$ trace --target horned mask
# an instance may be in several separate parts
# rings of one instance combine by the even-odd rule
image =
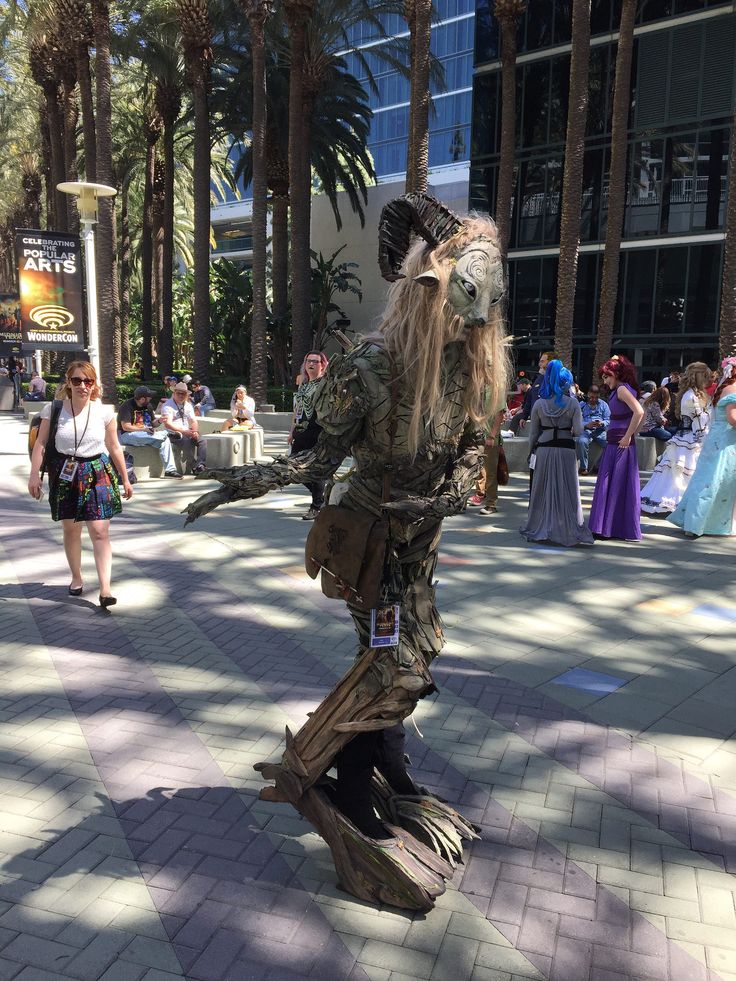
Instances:
[[[401,267],[410,247],[412,233],[421,236],[432,250],[457,236],[458,248],[448,250],[443,260],[452,265],[447,290],[447,301],[452,309],[469,326],[482,326],[488,322],[492,308],[500,302],[505,292],[504,264],[497,243],[487,236],[480,236],[468,242],[462,242],[463,221],[434,199],[426,194],[408,194],[390,202],[383,208],[379,229],[379,265],[383,277],[391,283],[404,278]],[[437,273],[431,266],[415,277],[415,281],[424,287],[438,289],[440,282]]]

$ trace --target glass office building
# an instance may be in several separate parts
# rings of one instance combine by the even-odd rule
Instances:
[[[656,379],[670,367],[697,359],[716,364],[727,172],[736,86],[736,15],[733,4],[701,0],[646,0],[639,5],[634,48],[628,142],[628,190],[621,256],[619,295],[614,331],[614,351],[630,356],[640,368],[640,377]],[[569,77],[571,0],[538,0],[529,4],[518,29],[516,169],[509,260],[511,327],[517,341],[517,362],[532,365],[537,352],[553,346],[562,177]],[[593,0],[588,122],[585,146],[581,244],[574,322],[575,368],[585,382],[591,375],[606,224],[611,119],[620,0]],[[501,97],[498,26],[492,15],[493,0],[477,0],[470,207],[493,211],[499,160]]]
[[[432,29],[432,52],[444,68],[444,86],[432,85],[434,111],[430,115],[429,160],[430,169],[467,162],[470,156],[470,133],[472,98],[475,0],[435,0],[436,17]],[[355,55],[347,56],[348,70],[361,80],[369,93],[370,105],[374,113],[369,144],[378,178],[404,177],[406,167],[409,112],[409,80],[374,52],[386,46],[385,41],[379,38],[371,25],[364,22],[351,31],[351,42],[361,50],[375,79],[377,91],[370,90],[365,69]],[[384,24],[386,32],[392,37],[408,37],[406,22],[398,15],[387,18]]]

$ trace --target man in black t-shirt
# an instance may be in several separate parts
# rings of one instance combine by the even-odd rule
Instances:
[[[135,391],[133,397],[122,404],[118,412],[118,428],[119,440],[122,445],[137,446],[151,445],[158,448],[164,467],[164,477],[181,478],[175,466],[172,449],[168,434],[164,431],[155,432],[159,422],[156,418],[150,401],[157,393],[145,386],[139,386]]]

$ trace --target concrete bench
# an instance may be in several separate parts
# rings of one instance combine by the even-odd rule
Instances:
[[[504,438],[503,445],[510,472],[526,472],[528,468],[529,442],[528,437]],[[640,471],[650,471],[654,469],[659,456],[664,450],[666,442],[648,437],[642,437],[636,436],[636,442],[637,458]],[[591,442],[589,449],[589,468],[591,469],[598,465],[604,449],[595,442]]]
[[[162,477],[164,472],[164,467],[158,449],[153,446],[142,446],[122,445],[123,452],[131,455],[134,462],[134,469],[136,476],[139,481]]]
[[[263,456],[263,432],[260,428],[246,431],[211,434],[204,437],[207,449],[206,462],[208,468],[223,468],[248,464]]]
[[[22,406],[25,418],[29,420],[36,414],[42,410],[47,405],[51,403],[48,401],[22,401]]]

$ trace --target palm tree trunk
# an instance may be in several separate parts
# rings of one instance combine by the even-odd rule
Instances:
[[[432,6],[431,0],[413,0],[405,5],[410,34],[411,61],[409,126],[409,140],[407,156],[406,192],[426,192],[428,183],[429,131],[429,115],[430,99],[429,84]]]
[[[152,291],[153,313],[153,333],[157,340],[158,359],[160,372],[170,374],[174,366],[173,337],[171,326],[166,329],[163,313],[164,267],[164,163],[157,155],[155,165],[152,212]]]
[[[561,210],[560,248],[555,329],[555,350],[565,365],[571,365],[574,305],[579,250],[585,134],[587,117],[590,40],[590,0],[573,0],[570,82]]]
[[[116,394],[115,379],[115,314],[117,286],[117,268],[115,242],[115,215],[112,198],[99,199],[96,239],[101,377],[105,398],[113,402]],[[92,0],[92,7],[95,43],[97,170],[98,181],[111,186],[113,179],[110,34],[109,0]]]
[[[129,326],[130,296],[131,262],[131,248],[129,210],[129,187],[127,183],[122,186],[120,202],[121,224],[120,261],[120,328],[122,355],[122,373],[127,373],[130,368],[130,349]]]
[[[167,106],[167,111],[163,118],[163,192],[161,280],[159,336],[160,350],[165,351],[168,366],[167,373],[173,368],[173,295],[174,249],[175,162],[174,141],[176,122],[181,107],[177,93]]]
[[[294,364],[300,363],[312,345],[311,308],[311,227],[311,157],[309,147],[309,130],[305,123],[306,118],[305,69],[307,46],[307,25],[313,9],[313,2],[307,2],[285,5],[285,12],[289,26],[291,59],[289,93],[289,171],[291,218],[291,241],[290,264],[292,295],[292,354]]]
[[[620,23],[616,65],[612,118],[611,157],[605,250],[604,251],[599,306],[599,313],[594,365],[601,365],[610,357],[615,313],[618,291],[620,251],[626,201],[627,175],[628,120],[630,101],[630,91],[634,25],[637,5],[636,0],[623,0]]]
[[[282,192],[278,189],[273,191],[272,198],[272,294],[273,298],[272,309],[274,320],[285,322],[288,316],[288,217],[289,203],[287,186]]]
[[[517,34],[518,22],[526,4],[517,0],[495,0],[495,15],[501,26],[501,80],[502,102],[500,155],[495,214],[502,254],[507,253],[511,227],[511,205],[513,193],[516,146],[516,82]]]
[[[93,91],[89,59],[89,51],[87,45],[77,44],[75,53],[77,74],[80,94],[84,151],[85,179],[90,182],[97,182],[96,150],[96,125],[95,121]]]
[[[268,5],[256,0],[252,0],[245,5],[251,32],[252,86],[252,147],[253,163],[252,186],[253,201],[252,210],[252,229],[253,251],[252,274],[253,302],[252,311],[250,377],[250,393],[258,406],[267,401],[266,321],[267,201],[266,142],[267,104],[265,53],[265,23],[268,16]]]
[[[147,126],[147,144],[144,186],[143,212],[141,242],[141,267],[142,289],[141,312],[141,336],[142,340],[141,361],[144,381],[153,378],[152,355],[153,342],[152,321],[152,258],[153,252],[152,227],[153,187],[155,168],[156,138],[153,127]]]
[[[54,194],[53,175],[50,129],[48,121],[48,111],[44,101],[39,107],[39,126],[42,166],[41,171],[44,183],[46,229],[51,229],[53,225],[54,206],[55,200]]]
[[[62,93],[64,153],[64,181],[74,181],[78,180],[76,134],[79,112],[76,95],[76,82],[73,76],[69,75],[62,83]],[[67,226],[69,231],[74,234],[79,234],[79,214],[75,196],[65,194],[67,214]]]
[[[192,324],[194,340],[194,374],[203,380],[208,378],[210,361],[210,299],[209,295],[210,231],[210,126],[207,95],[208,69],[203,65],[193,89],[194,121],[194,174],[193,178],[194,202],[194,287]]]
[[[736,354],[736,112],[733,113],[731,129],[731,142],[728,171],[727,200],[725,222],[724,265],[723,269],[720,323],[719,350],[721,359]]]
[[[48,86],[46,92],[46,102],[51,154],[51,174],[54,209],[53,221],[55,229],[62,232],[68,231],[66,203],[66,197],[58,188],[57,184],[65,180],[63,126],[62,112],[60,112],[58,86]]]

